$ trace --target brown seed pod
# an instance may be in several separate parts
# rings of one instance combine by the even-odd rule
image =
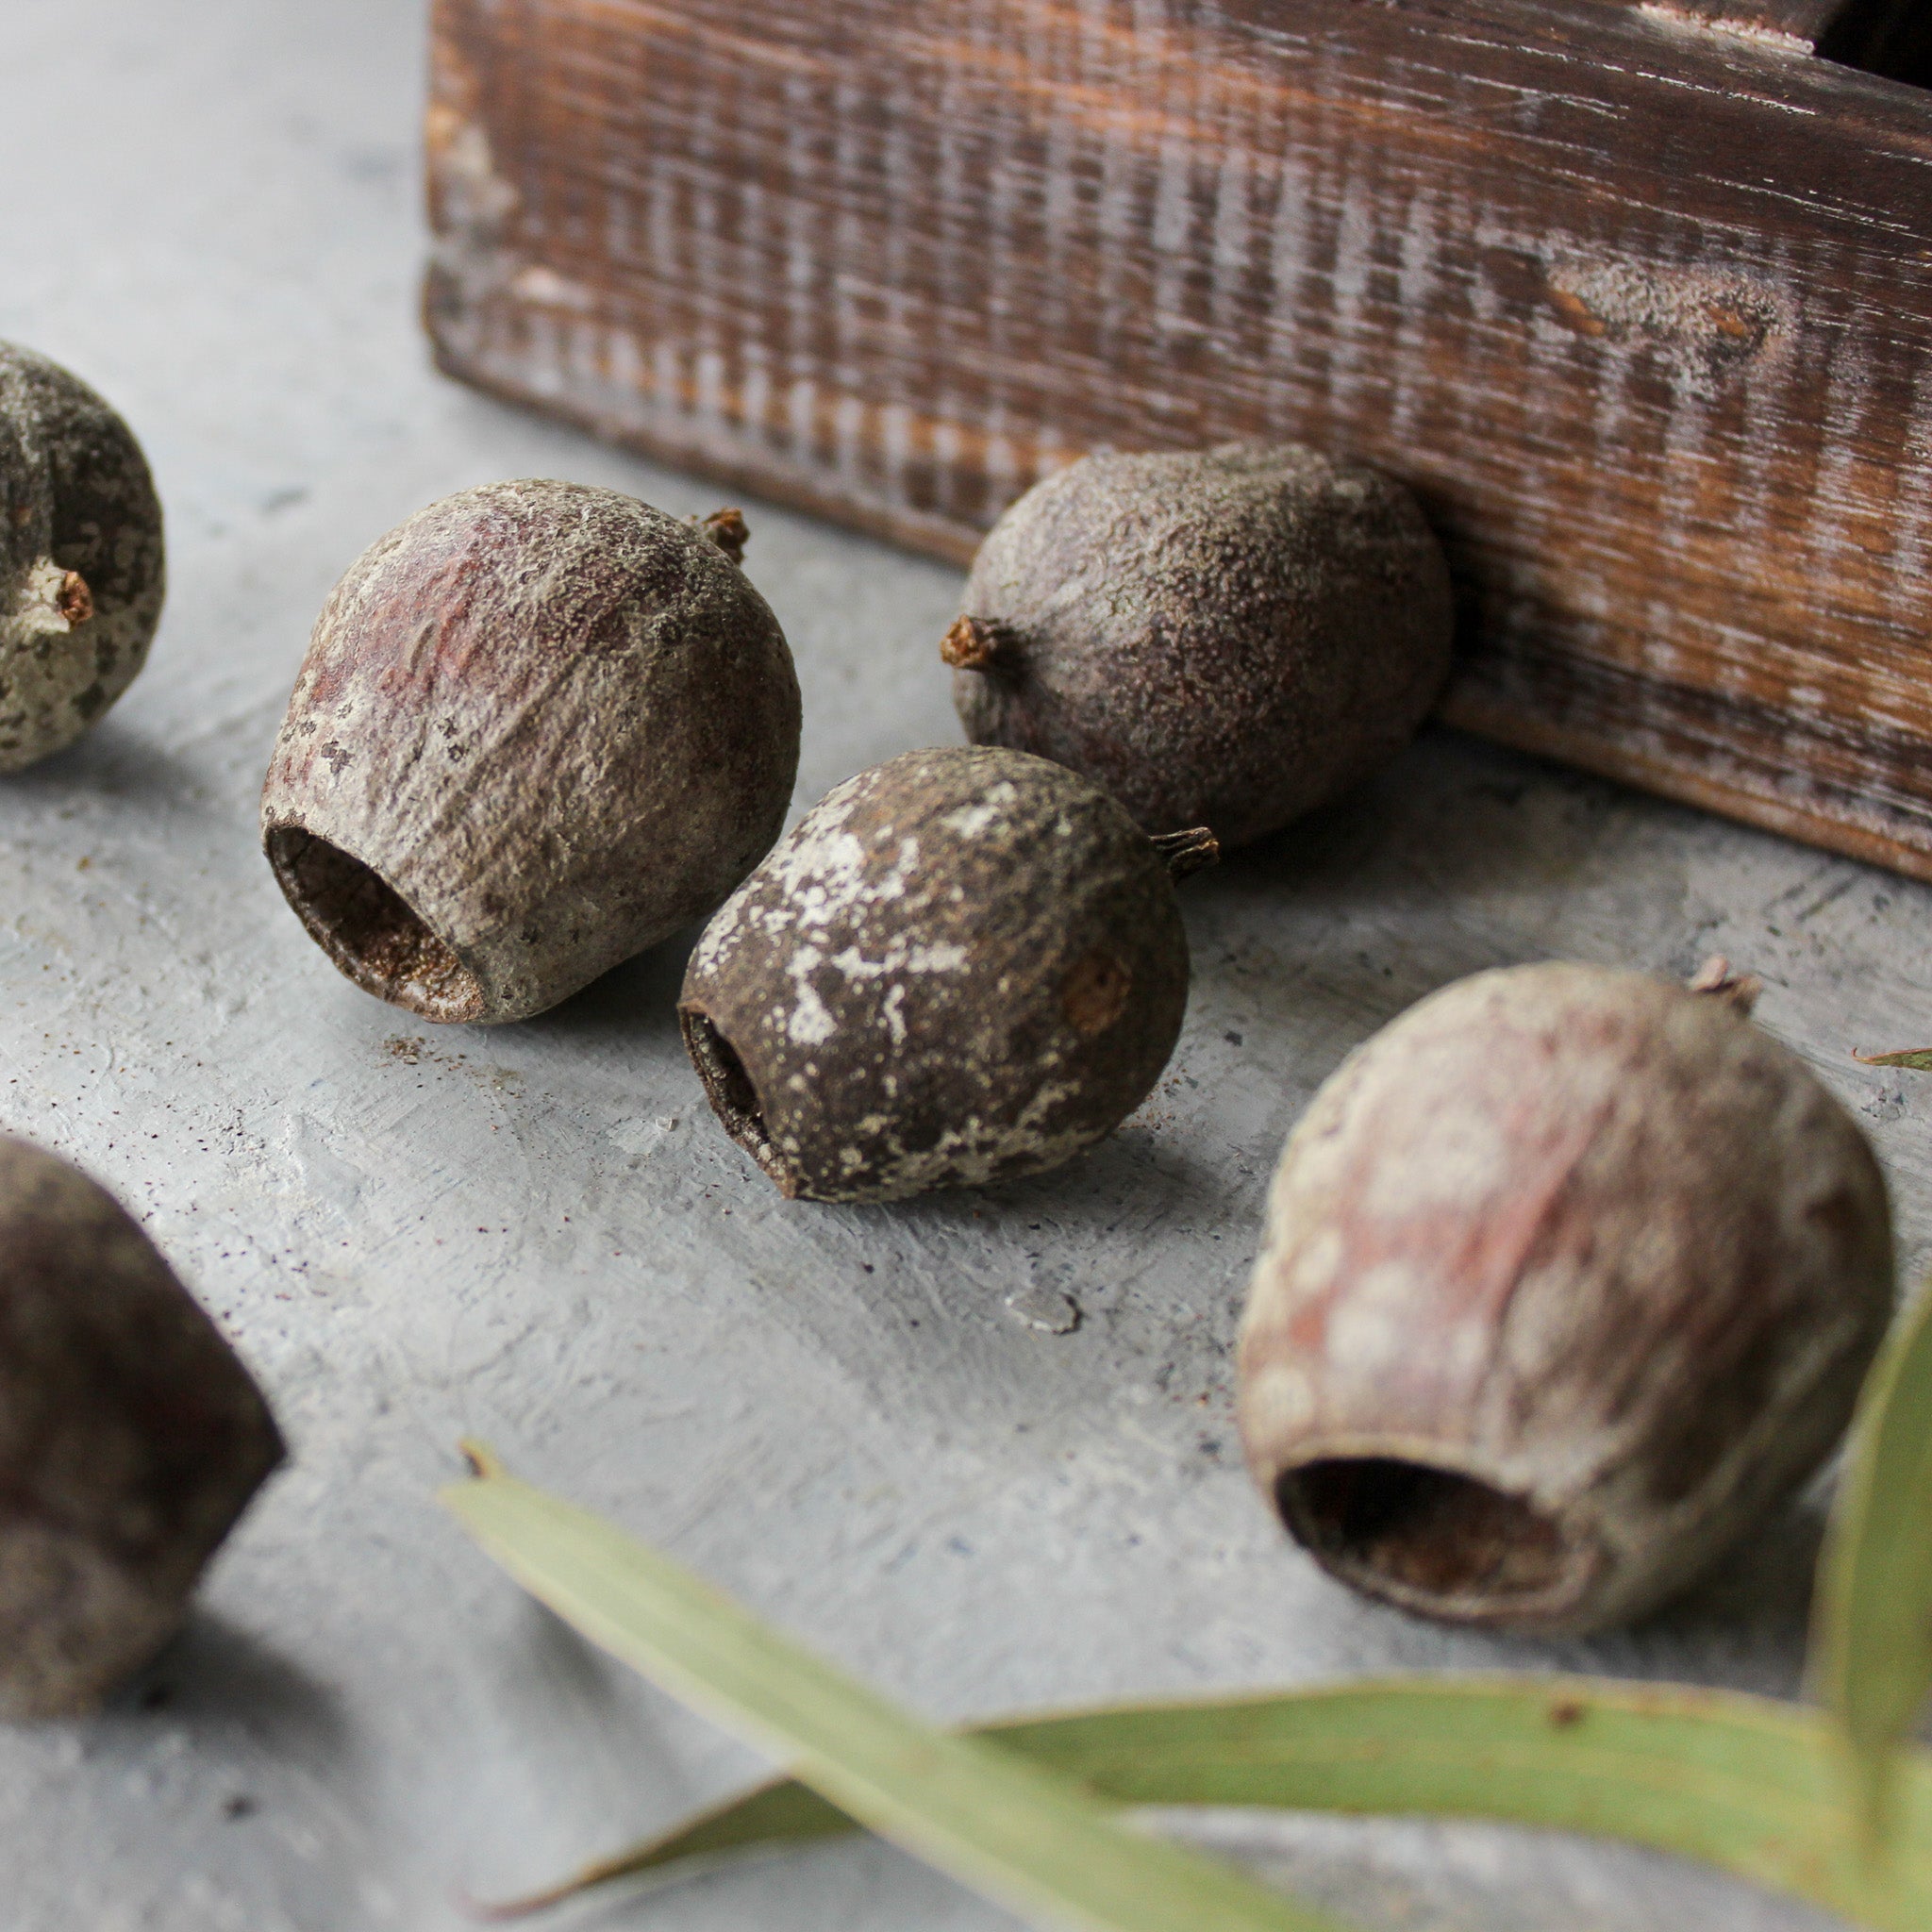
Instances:
[[[1440,548],[1408,491],[1376,472],[1300,448],[1233,445],[1201,453],[1089,456],[1034,487],[1004,514],[979,548],[966,589],[963,614],[941,643],[960,719],[971,741],[1028,750],[1079,771],[1114,793],[1150,833],[1206,823],[1228,848],[1271,831],[1366,776],[1407,741],[1436,698],[1448,671],[1453,619],[1448,575]]]
[[[95,391],[66,370],[25,348],[0,342],[0,774],[20,771],[79,739],[126,689],[144,663],[165,596],[161,510],[142,449],[123,420]]]
[[[1189,975],[1187,945],[1167,860],[1113,800],[1074,773],[1028,756],[996,749],[944,748],[907,753],[835,787],[743,884],[707,927],[689,967],[679,1006],[687,1046],[723,1124],[790,1197],[872,1202],[1043,1172],[1104,1137],[1152,1091],[1183,1021]],[[1212,839],[1201,832],[1176,842],[1176,871],[1210,856]]]
[[[1885,1184],[1863,1135],[1803,1064],[1748,1020],[1749,985],[1718,971],[1694,992],[1635,973],[1552,963],[1476,974],[1427,998],[1374,1037],[1320,1090],[1281,1156],[1240,1346],[1241,1427],[1253,1474],[1295,1535],[1332,1574],[1372,1595],[1449,1621],[1550,1633],[1583,1633],[1638,1616],[1692,1579],[1813,1471],[1840,1436],[1891,1309],[1892,1253]]]
[[[263,845],[286,897],[331,960],[359,987],[431,1021],[507,1022],[540,1013],[608,969],[717,908],[781,830],[799,756],[800,695],[791,655],[775,617],[733,561],[745,538],[741,516],[722,511],[713,527],[689,525],[616,491],[528,479],[470,490],[428,507],[373,545],[347,572],[320,614],[263,788]]]
[[[0,1136],[0,1718],[14,1720],[79,1713],[92,1708],[175,1633],[202,1568],[284,1452],[273,1417],[248,1372],[134,1222],[91,1178],[28,1143]]]

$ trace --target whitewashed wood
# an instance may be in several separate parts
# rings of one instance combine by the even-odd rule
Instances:
[[[1306,440],[1390,468],[1420,492],[1448,544],[1461,588],[1463,660],[1444,714],[1468,727],[1915,873],[1932,876],[1932,511],[1921,481],[1932,445],[1932,95],[1805,53],[1822,9],[1767,0],[1725,12],[1744,35],[1595,0],[1457,0],[1402,8],[1333,0],[941,0],[910,11],[890,0],[440,0],[427,157],[438,246],[425,308],[443,367],[619,441],[956,558],[1020,490],[1086,448],[1195,447],[1240,435]]]

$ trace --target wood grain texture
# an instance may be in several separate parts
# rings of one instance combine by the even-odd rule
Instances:
[[[444,369],[683,465],[962,559],[1001,508],[1039,476],[1091,447],[1185,447],[1238,437],[1300,438],[1382,464],[1416,488],[1449,548],[1461,596],[1460,659],[1445,715],[1487,734],[1932,878],[1932,694],[1926,675],[1932,548],[1932,96],[1833,63],[1588,0],[438,0],[427,153],[436,246],[425,312]]]

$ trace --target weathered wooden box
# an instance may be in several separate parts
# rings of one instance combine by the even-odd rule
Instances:
[[[444,369],[665,458],[958,559],[1018,491],[1081,451],[1296,437],[1375,459],[1417,487],[1450,548],[1463,595],[1460,666],[1443,710],[1466,727],[1932,878],[1932,7],[1922,0],[1683,0],[1674,8],[1578,0],[437,0],[427,156],[435,242],[425,312]]]

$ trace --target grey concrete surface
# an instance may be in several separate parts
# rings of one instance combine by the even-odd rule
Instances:
[[[1,74],[0,332],[64,359],[115,400],[146,441],[171,516],[173,597],[150,669],[91,741],[0,787],[0,1123],[83,1161],[126,1199],[266,1381],[295,1454],[220,1559],[187,1634],[103,1720],[0,1735],[0,1924],[18,1932],[309,1932],[461,1924],[452,1891],[524,1887],[731,1787],[753,1761],[531,1609],[434,1507],[461,1432],[485,1435],[523,1472],[622,1519],[882,1686],[938,1715],[1417,1667],[1584,1667],[1789,1691],[1796,1685],[1816,1508],[1796,1510],[1691,1597],[1638,1630],[1588,1645],[1535,1646],[1450,1635],[1354,1601],[1287,1548],[1241,1474],[1230,1424],[1228,1348],[1267,1171],[1306,1097],[1353,1043],[1434,985],[1490,964],[1564,955],[1684,972],[1719,948],[1767,978],[1761,1014],[1860,1114],[1887,1160],[1913,1267],[1927,1244],[1928,1080],[1858,1068],[1847,1050],[1932,1038],[1925,889],[1556,770],[1434,735],[1360,797],[1189,887],[1197,981],[1187,1035],[1155,1100],[1091,1158],[1032,1184],[877,1210],[782,1204],[711,1123],[675,1036],[679,945],[634,963],[541,1021],[495,1031],[425,1028],[338,978],[285,909],[254,842],[256,790],[316,605],[363,543],[424,502],[475,481],[541,473],[617,485],[681,512],[717,495],[437,379],[414,326],[421,9],[391,0],[10,0]],[[1367,1926],[1771,1930],[1820,1922],[1664,1859],[1500,1830],[1235,1819],[1204,1828]],[[951,572],[755,504],[749,565],[798,650],[808,720],[797,806],[882,755],[957,736],[933,648],[958,591]],[[700,1932],[979,1932],[1009,1922],[889,1849],[859,1841],[567,1914],[563,1924]]]

